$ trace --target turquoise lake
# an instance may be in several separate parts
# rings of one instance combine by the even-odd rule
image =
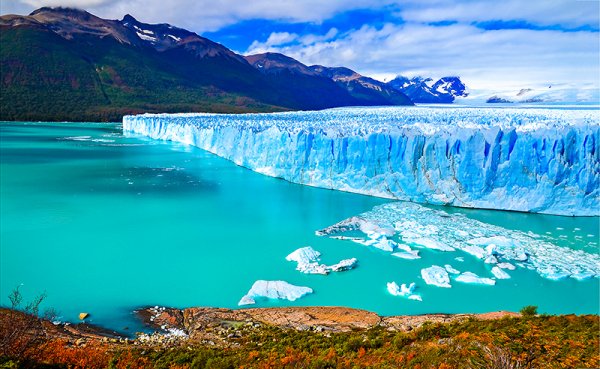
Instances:
[[[314,235],[316,231],[390,200],[297,185],[258,174],[202,150],[180,144],[135,137],[124,137],[118,124],[84,123],[4,123],[0,124],[0,302],[7,306],[9,292],[19,285],[26,299],[45,292],[44,306],[56,309],[63,321],[76,321],[80,311],[92,314],[89,322],[129,333],[142,328],[132,311],[141,306],[156,305],[179,307],[206,306],[234,308],[256,279],[279,280],[313,288],[315,293],[295,301],[261,301],[255,306],[335,305],[366,309],[383,315],[482,312],[502,310],[517,311],[525,305],[537,305],[543,313],[599,313],[600,286],[598,279],[549,281],[530,270],[520,269],[510,272],[512,279],[498,281],[495,287],[454,283],[450,290],[426,285],[418,274],[423,267],[447,264],[490,277],[483,263],[465,255],[464,262],[456,263],[457,254],[423,250],[421,259],[409,261],[390,257],[383,251],[349,242]],[[598,254],[599,217],[575,218],[496,211],[443,208],[448,213],[459,213],[486,223],[541,235],[554,244]],[[284,256],[307,244],[321,252],[323,262],[329,264],[355,256],[360,262],[355,270],[325,276],[300,274]],[[386,282],[417,282],[423,302],[391,296],[386,289]]]

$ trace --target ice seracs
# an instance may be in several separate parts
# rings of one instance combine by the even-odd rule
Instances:
[[[383,108],[358,108],[264,114],[166,114],[127,116],[123,118],[123,132],[142,134],[153,138],[177,141],[202,148],[250,169],[297,183],[400,200],[467,207],[498,209],[565,215],[597,215],[600,211],[600,158],[597,147],[600,137],[600,110],[584,110],[487,108],[463,108],[387,107]]]
[[[289,261],[293,261],[297,263],[296,269],[302,273],[311,274],[321,274],[325,275],[331,272],[337,272],[349,270],[355,267],[358,261],[356,258],[345,259],[333,265],[328,266],[324,264],[319,263],[321,254],[309,246],[300,248],[289,254],[285,259]]]
[[[422,301],[422,297],[419,295],[414,293],[416,286],[415,282],[408,284],[410,285],[403,284],[400,286],[395,282],[388,282],[387,285],[387,289],[389,293],[395,296],[399,296],[409,298],[407,299],[413,300]]]
[[[296,286],[284,281],[277,281],[257,280],[252,286],[248,293],[241,298],[238,305],[242,305],[255,304],[257,298],[282,299],[293,301],[313,292],[312,288],[300,286]]]
[[[448,273],[445,269],[439,266],[433,266],[421,270],[421,275],[423,279],[427,284],[439,287],[449,288],[451,287],[450,280]]]

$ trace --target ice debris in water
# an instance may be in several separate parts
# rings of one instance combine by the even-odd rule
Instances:
[[[421,269],[421,275],[424,280],[427,284],[432,285],[439,287],[450,288],[451,286],[449,276],[447,271],[443,268],[435,265],[428,268]]]
[[[289,254],[285,259],[289,261],[295,261],[297,264],[297,270],[303,273],[310,274],[322,274],[326,275],[330,272],[338,272],[353,269],[357,263],[357,258],[345,259],[335,264],[329,266],[324,264],[320,264],[320,253],[309,246],[306,247],[300,248]]]
[[[285,299],[290,301],[294,301],[304,296],[313,292],[312,288],[293,285],[283,281],[274,281],[258,280],[253,285],[246,295],[243,296],[237,305],[242,305],[255,304],[255,300],[260,297],[272,299]]]
[[[457,276],[454,280],[465,283],[478,284],[491,285],[495,285],[496,281],[490,278],[481,277],[471,272],[464,272]]]
[[[400,286],[395,282],[388,282],[387,285],[387,289],[389,293],[395,296],[399,296],[408,298],[408,299],[412,300],[423,301],[420,295],[414,293],[416,286],[414,282],[409,285],[403,284]]]
[[[345,233],[360,230],[360,224],[378,224],[387,230],[392,223],[398,233],[392,236],[387,236],[387,240],[395,240],[396,250],[402,245],[412,246],[435,245],[444,245],[455,250],[464,252],[501,269],[515,270],[515,265],[535,271],[543,277],[552,280],[557,280],[568,277],[581,280],[600,276],[600,255],[556,245],[546,238],[530,233],[509,229],[472,219],[457,213],[450,214],[444,211],[428,208],[414,203],[394,202],[374,207],[371,211],[348,219],[316,232],[317,235],[340,237]],[[423,238],[434,242],[422,242]]]
[[[600,211],[600,160],[597,145],[600,140],[600,110],[557,109],[390,107],[374,108],[341,108],[318,111],[259,114],[148,114],[123,117],[124,134],[142,134],[152,138],[176,141],[196,146],[258,172],[297,183],[400,200],[467,207],[524,211],[564,215],[597,215]]]

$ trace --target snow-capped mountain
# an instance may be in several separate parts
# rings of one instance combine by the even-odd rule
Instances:
[[[458,97],[464,97],[468,96],[467,88],[459,77],[453,76],[443,77],[436,81],[431,78],[417,76],[409,79],[403,76],[398,76],[387,84],[391,87],[407,95],[414,103],[452,103]]]

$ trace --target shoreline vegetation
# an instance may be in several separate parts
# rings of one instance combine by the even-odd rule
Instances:
[[[600,366],[599,343],[600,315],[537,315],[535,307],[525,307],[520,313],[500,312],[481,314],[435,314],[383,317],[371,312],[343,307],[294,307],[241,309],[205,308],[178,309],[159,307],[137,309],[137,316],[155,332],[151,334],[140,333],[133,339],[105,329],[87,324],[57,324],[33,314],[30,310],[0,309],[0,368],[308,368],[553,368],[596,367]]]

